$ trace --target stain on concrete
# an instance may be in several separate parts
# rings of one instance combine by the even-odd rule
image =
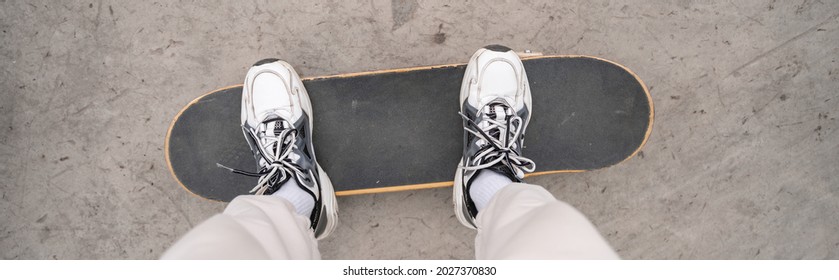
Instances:
[[[412,19],[413,19],[416,12],[418,8],[418,4],[417,0],[391,0],[391,10],[393,22],[392,30],[396,30]]]
[[[438,28],[437,34],[436,32],[434,35],[432,41],[436,44],[442,44],[446,41],[447,37],[447,34],[443,32],[442,33],[443,24],[440,24]]]

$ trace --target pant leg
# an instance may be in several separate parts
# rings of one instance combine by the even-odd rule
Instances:
[[[546,190],[539,186],[520,183],[513,183],[498,191],[485,209],[479,212],[477,219],[478,233],[475,241],[476,259],[619,259],[617,255],[586,217],[570,205],[556,199]]]
[[[241,195],[232,200],[222,214],[218,214],[192,229],[163,254],[162,259],[320,259],[317,242],[311,229],[309,219],[296,213],[293,205],[280,197],[268,195]]]

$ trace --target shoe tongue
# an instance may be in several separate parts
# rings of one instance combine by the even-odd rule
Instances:
[[[288,109],[284,108],[275,108],[271,110],[266,110],[256,114],[256,118],[260,120],[260,123],[266,123],[275,121],[280,120],[288,120],[292,119],[292,113]]]
[[[291,128],[290,122],[286,121],[286,118],[278,114],[270,113],[265,115],[265,116],[261,122],[266,125],[265,135],[269,135],[278,136],[281,132],[283,130]]]
[[[282,131],[287,129],[291,127],[290,126],[288,122],[282,119],[276,119],[274,120],[269,120],[263,123],[267,124],[266,125],[266,129],[265,134],[268,135],[279,136]]]
[[[512,109],[504,103],[500,102],[492,102],[484,107],[482,111],[486,119],[492,119],[503,123],[510,117],[512,113]],[[497,139],[500,139],[500,136],[506,134],[506,127],[497,127],[499,128],[494,128],[488,131],[489,135]],[[482,129],[491,125],[488,121],[481,121],[477,126]]]
[[[264,135],[269,136],[279,136],[283,130],[291,129],[292,128],[289,122],[282,118],[274,115],[269,115],[262,122],[265,126]],[[277,141],[272,141],[267,147],[266,152],[272,156],[276,156],[275,153],[282,140]],[[268,163],[264,163],[261,159],[261,163],[266,164]]]

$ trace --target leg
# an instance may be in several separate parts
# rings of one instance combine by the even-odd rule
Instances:
[[[190,231],[164,253],[161,259],[320,259],[317,242],[311,229],[309,219],[296,213],[294,206],[286,200],[276,196],[260,196],[244,195],[236,198],[228,205],[224,212],[209,219]]]
[[[498,191],[485,209],[481,211],[477,218],[478,233],[475,240],[476,259],[618,259],[617,255],[602,237],[593,225],[578,211],[571,206],[554,198],[551,194],[540,186],[518,183],[513,183]]]

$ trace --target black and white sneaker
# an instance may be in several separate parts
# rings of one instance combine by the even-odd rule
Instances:
[[[456,173],[453,194],[455,213],[461,223],[470,228],[476,228],[475,220],[478,211],[470,196],[470,188],[474,179],[482,172],[495,172],[504,175],[514,182],[522,182],[525,172],[532,172],[535,168],[535,162],[521,155],[525,131],[531,116],[531,94],[526,74],[522,62],[516,53],[504,46],[492,45],[478,50],[471,58],[467,66],[460,94],[461,115],[463,119],[464,135],[464,152]]]
[[[247,73],[242,92],[241,124],[244,135],[254,155],[259,171],[255,173],[232,169],[236,173],[258,177],[258,182],[251,192],[257,195],[270,194],[275,192],[289,180],[294,180],[301,189],[310,195],[314,201],[314,207],[309,218],[316,238],[321,239],[330,234],[337,226],[337,205],[334,191],[331,181],[316,160],[312,139],[312,106],[308,95],[299,76],[288,63],[275,59],[265,59],[256,63]]]

